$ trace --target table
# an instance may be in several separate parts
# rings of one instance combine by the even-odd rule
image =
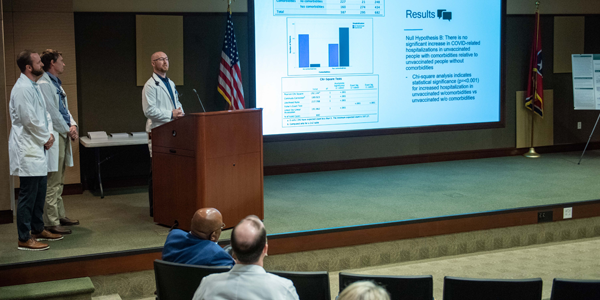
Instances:
[[[102,184],[101,175],[101,164],[106,161],[113,157],[111,156],[106,158],[100,161],[100,149],[104,147],[124,146],[139,145],[148,144],[148,140],[147,136],[143,137],[130,137],[128,138],[116,138],[108,137],[108,139],[92,140],[87,137],[81,137],[80,142],[83,146],[90,149],[94,149],[95,154],[98,182],[101,195],[101,198],[104,198],[103,188]]]

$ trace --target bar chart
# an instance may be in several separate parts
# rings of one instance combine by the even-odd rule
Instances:
[[[373,32],[372,19],[327,19],[305,18],[287,18],[288,58],[288,76],[301,75],[346,74],[358,73],[365,74],[373,73]]]

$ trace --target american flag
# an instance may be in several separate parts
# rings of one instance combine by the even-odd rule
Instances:
[[[220,71],[218,81],[218,91],[225,99],[229,104],[229,109],[244,109],[244,99],[240,64],[233,24],[231,13],[228,13],[227,23],[224,43],[221,56]]]

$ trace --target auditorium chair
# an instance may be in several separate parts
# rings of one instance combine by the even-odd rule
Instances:
[[[600,299],[600,280],[581,280],[563,279],[555,278],[553,281],[551,297],[551,300],[562,300],[566,299],[573,300],[577,300]]]
[[[541,300],[542,296],[542,278],[522,279],[484,279],[464,278],[444,276],[443,300],[479,300],[483,299],[490,300]]]
[[[298,272],[276,271],[271,271],[269,272],[292,281],[298,294],[300,300],[330,300],[330,292],[328,272],[324,271],[314,272]]]
[[[176,300],[183,299],[188,300],[192,299],[194,294],[198,287],[203,277],[212,274],[230,271],[231,267],[220,267],[204,266],[190,265],[168,262],[160,260],[155,260],[154,263],[155,278],[157,291],[157,298],[160,300]]]
[[[423,276],[386,276],[366,275],[352,274],[341,272],[339,275],[339,292],[341,293],[345,287],[357,281],[371,281],[386,289],[390,295],[392,300],[433,300],[433,279],[431,275]]]

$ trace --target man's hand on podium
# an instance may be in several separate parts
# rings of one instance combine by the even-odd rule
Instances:
[[[182,107],[175,109],[172,111],[173,118],[174,120],[180,118],[184,116],[184,114],[181,108]]]

